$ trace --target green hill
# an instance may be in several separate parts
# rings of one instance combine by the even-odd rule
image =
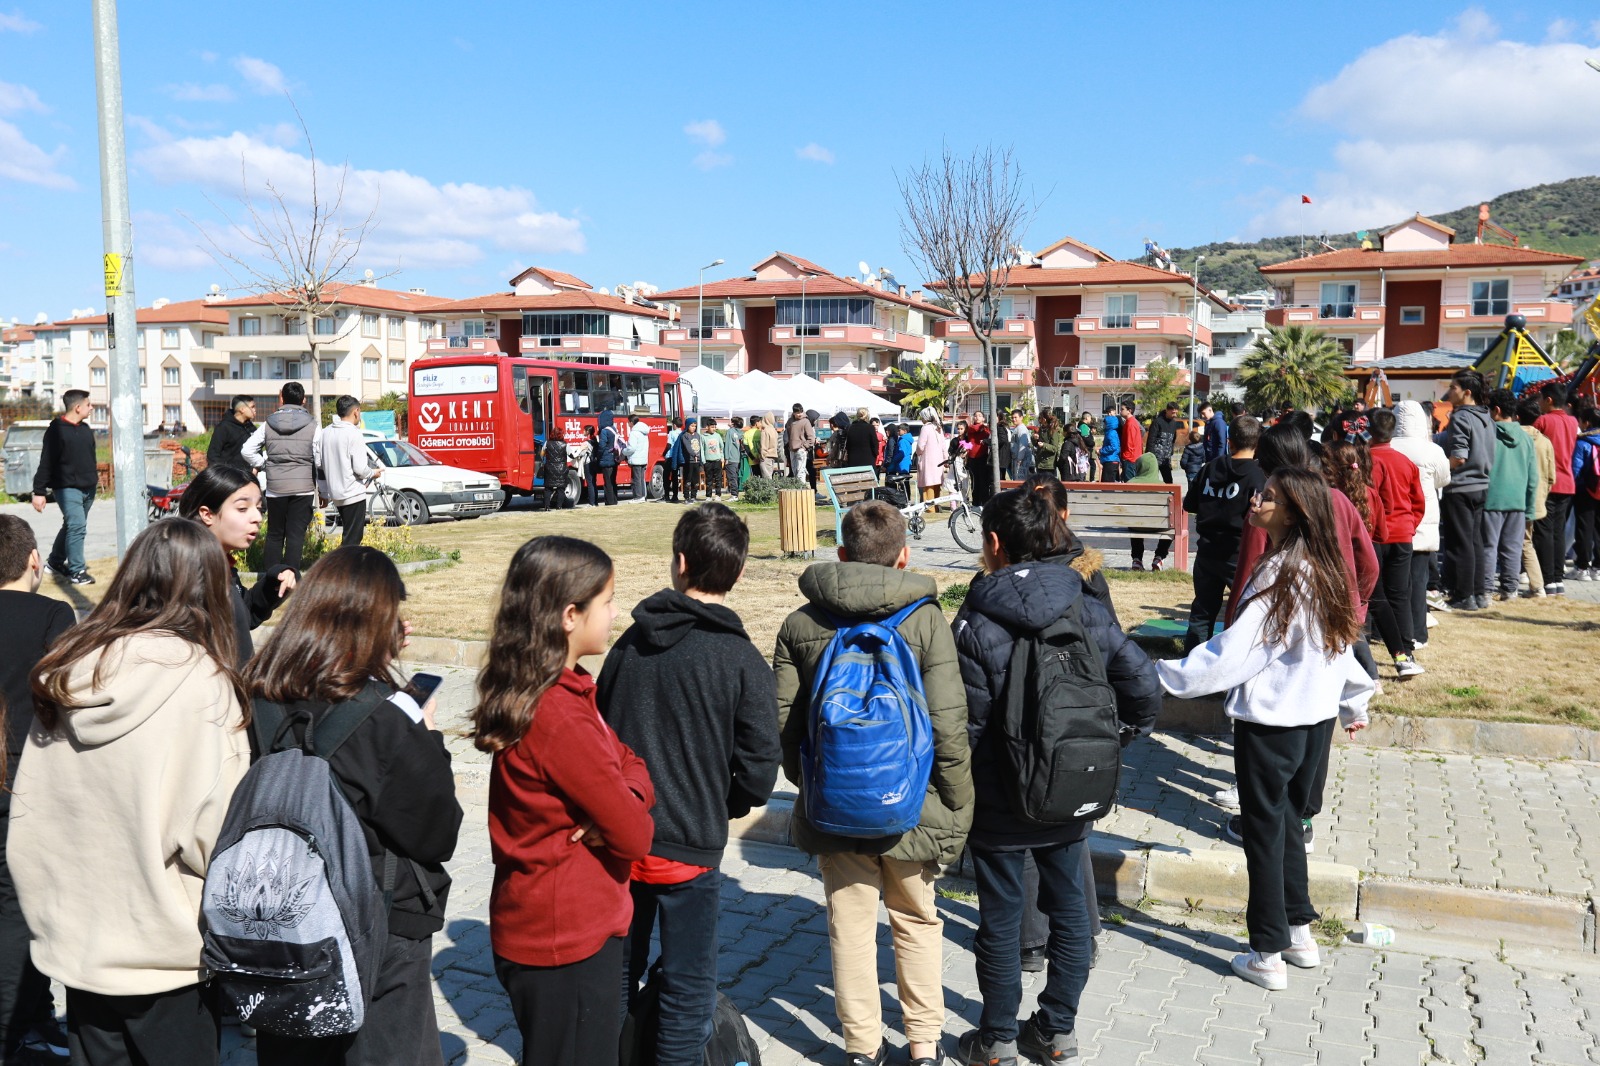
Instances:
[[[1489,201],[1492,221],[1519,236],[1524,246],[1592,258],[1600,257],[1600,176],[1588,176],[1506,193]],[[1301,236],[1270,237],[1251,243],[1222,242],[1169,250],[1177,265],[1187,268],[1197,254],[1206,256],[1200,277],[1205,285],[1238,293],[1268,287],[1258,267],[1295,258],[1301,254]],[[1460,241],[1472,241],[1477,231],[1478,204],[1428,216],[1456,230]],[[1360,247],[1356,232],[1325,235],[1325,240],[1336,248]],[[1370,231],[1375,239],[1377,232],[1400,220],[1374,221]],[[1324,250],[1307,238],[1306,254]],[[1484,239],[1492,243],[1507,243],[1491,231]]]

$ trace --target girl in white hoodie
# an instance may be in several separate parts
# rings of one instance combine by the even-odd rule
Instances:
[[[1309,899],[1301,814],[1337,717],[1351,735],[1366,725],[1366,706],[1375,687],[1350,650],[1361,630],[1351,600],[1328,492],[1319,476],[1300,468],[1279,468],[1253,502],[1248,520],[1267,534],[1270,546],[1251,572],[1234,623],[1182,660],[1156,663],[1166,692],[1185,699],[1226,689],[1226,712],[1234,721],[1235,762],[1249,884],[1246,918],[1251,950],[1232,959],[1237,975],[1273,991],[1287,988],[1286,962],[1309,969],[1321,961],[1309,924],[1318,917]]]
[[[204,877],[233,792],[248,768],[247,702],[234,672],[236,632],[231,617],[228,562],[216,537],[195,520],[176,518],[154,524],[133,541],[103,600],[83,623],[65,632],[35,669],[32,679],[36,716],[15,780],[7,853],[39,970],[65,984],[72,1060],[76,1064],[166,1063],[204,1066],[218,1062],[218,1015],[201,963],[200,904]]]

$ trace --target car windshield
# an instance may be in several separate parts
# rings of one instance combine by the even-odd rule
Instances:
[[[416,467],[442,464],[409,443],[394,440],[368,441],[368,447],[381,463],[388,467]]]

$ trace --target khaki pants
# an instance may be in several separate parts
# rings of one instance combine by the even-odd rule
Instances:
[[[846,1053],[874,1055],[883,1041],[876,937],[880,896],[888,912],[896,959],[897,985],[908,1042],[939,1042],[945,1021],[942,976],[942,921],[935,906],[936,865],[851,853],[820,855],[819,861],[826,897],[837,1012],[842,1027]]]
[[[1533,545],[1533,537],[1534,523],[1525,524],[1522,554],[1523,569],[1527,575],[1529,583],[1529,590],[1535,592],[1542,591],[1544,587],[1543,576],[1538,554]]]

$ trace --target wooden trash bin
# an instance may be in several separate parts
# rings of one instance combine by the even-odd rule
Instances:
[[[792,490],[779,490],[778,495],[781,549],[785,554],[814,553],[817,545],[815,497],[811,488]]]

